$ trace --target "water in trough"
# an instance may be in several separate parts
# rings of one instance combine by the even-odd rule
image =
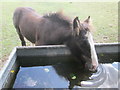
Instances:
[[[59,63],[52,65],[41,66],[29,67],[20,67],[20,69],[17,75],[13,88],[84,88],[89,87],[110,88],[118,88],[118,82],[120,85],[120,80],[117,78],[119,77],[118,74],[120,72],[120,68],[118,66],[120,63],[118,62],[104,64],[100,64],[97,70],[97,72],[89,72],[80,68],[79,64],[75,62],[69,62],[65,63]]]

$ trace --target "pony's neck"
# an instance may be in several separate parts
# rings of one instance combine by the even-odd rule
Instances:
[[[65,33],[65,35],[64,44],[69,47],[69,43],[72,43],[73,36],[73,32],[74,31],[71,30],[67,31],[67,33]]]

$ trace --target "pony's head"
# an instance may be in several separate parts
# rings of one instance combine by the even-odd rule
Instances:
[[[95,71],[97,69],[98,65],[98,60],[94,45],[93,38],[90,31],[91,31],[90,28],[91,30],[90,26],[91,28],[90,21],[90,16],[85,20],[83,22],[79,21],[78,17],[77,17],[73,20],[73,24],[72,39],[73,37],[71,44],[72,44],[70,48],[71,49],[71,53],[76,57],[78,61],[82,62],[86,69],[90,70],[91,71]]]

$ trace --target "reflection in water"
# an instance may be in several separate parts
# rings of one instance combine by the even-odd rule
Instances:
[[[60,63],[55,65],[49,66],[30,67],[21,67],[18,73],[13,87],[16,88],[73,88],[90,87],[108,88],[118,88],[118,73],[120,69],[119,69],[117,65],[120,64],[116,62],[112,64],[100,64],[98,68],[97,72],[91,72],[87,71],[82,68],[81,69],[79,64],[74,62],[69,62],[71,63]]]
[[[87,87],[85,86],[90,87],[94,87],[105,88],[103,87],[108,88],[117,88],[118,86],[118,70],[115,68],[110,64],[103,64],[99,66],[98,71],[100,73],[95,73],[89,78],[93,78],[90,80],[89,80],[81,82],[82,84],[82,86]]]
[[[85,70],[82,68],[81,68],[79,64],[75,62],[70,62],[72,63],[61,63],[53,66],[58,75],[65,78],[68,82],[69,80],[69,86],[67,87],[72,88],[76,85],[77,86],[81,86],[81,81],[86,80],[90,79],[88,78],[93,74],[91,73],[90,72]]]

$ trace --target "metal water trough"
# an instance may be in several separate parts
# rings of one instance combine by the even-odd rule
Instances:
[[[66,46],[62,45],[51,45],[47,46],[40,46],[34,47],[28,46],[30,47],[15,47],[11,53],[8,60],[7,61],[3,68],[0,72],[0,89],[5,88],[12,88],[15,79],[20,66],[24,67],[35,66],[43,65],[48,64],[48,65],[51,64],[56,63],[62,61],[66,62],[70,60],[73,58],[69,50]],[[99,60],[100,63],[106,63],[119,62],[118,55],[120,53],[119,48],[118,48],[120,44],[116,43],[96,43],[95,45]]]

